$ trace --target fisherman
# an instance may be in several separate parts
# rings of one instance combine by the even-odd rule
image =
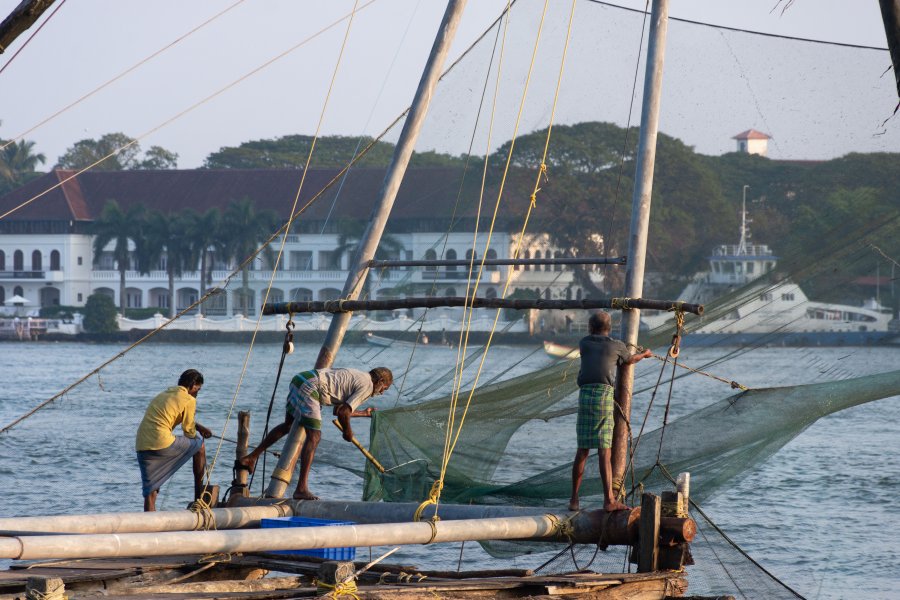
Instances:
[[[141,474],[144,511],[156,511],[155,504],[160,487],[185,463],[193,457],[194,499],[200,500],[203,490],[203,477],[206,466],[205,445],[203,439],[211,437],[212,431],[195,421],[196,398],[204,382],[202,374],[194,369],[188,369],[181,374],[177,386],[171,387],[156,396],[150,403],[138,428],[135,445]],[[183,435],[177,438],[172,432],[180,423]]]
[[[354,438],[350,422],[350,417],[370,417],[375,409],[370,407],[362,411],[358,410],[359,406],[371,397],[381,395],[393,382],[392,372],[384,367],[377,367],[368,372],[345,368],[313,370],[299,373],[292,378],[287,399],[285,420],[268,433],[257,448],[237,461],[238,465],[247,469],[252,473],[259,457],[273,444],[289,432],[295,418],[299,417],[301,426],[305,428],[306,437],[300,454],[300,475],[293,498],[300,500],[318,500],[308,489],[308,476],[321,436],[321,406],[332,406],[343,431],[343,440],[351,442]]]
[[[614,391],[617,367],[626,364],[633,364],[653,355],[649,349],[632,355],[623,342],[609,337],[611,326],[610,315],[602,310],[591,315],[588,324],[590,333],[579,341],[581,361],[577,382],[580,388],[576,428],[578,445],[572,469],[572,494],[568,510],[578,511],[580,507],[578,494],[590,449],[598,448],[599,467],[604,495],[604,511],[624,510],[630,508],[615,498],[612,488],[611,450],[614,419]]]

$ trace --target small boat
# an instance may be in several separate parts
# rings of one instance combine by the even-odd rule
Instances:
[[[559,344],[548,340],[544,340],[543,344],[545,352],[551,357],[573,359],[580,357],[580,350],[576,347]]]
[[[429,345],[429,338],[423,333],[418,342],[412,341],[401,340],[383,336],[376,335],[371,332],[367,332],[365,339],[368,344],[380,347],[411,347],[417,345]]]

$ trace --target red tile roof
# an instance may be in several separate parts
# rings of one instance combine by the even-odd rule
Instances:
[[[753,129],[749,129],[732,137],[732,139],[740,140],[745,139],[761,139],[766,140],[772,138],[769,135]]]
[[[199,169],[195,170],[121,171],[89,171],[68,180],[74,172],[62,170],[53,171],[0,198],[0,214],[31,200],[28,204],[5,219],[55,221],[92,220],[98,216],[108,200],[116,200],[124,210],[137,203],[167,214],[189,207],[201,213],[212,207],[225,208],[231,201],[250,198],[258,210],[270,209],[287,219],[303,174],[298,170]],[[454,212],[458,218],[475,216],[480,184],[480,172],[469,171],[460,195],[462,170],[455,168],[420,168],[407,171],[395,202],[392,219],[448,219]],[[332,186],[306,210],[300,218],[321,221],[331,217],[369,218],[382,186],[385,170],[375,168],[359,168],[351,171],[345,181]],[[298,207],[303,207],[338,174],[338,169],[311,169],[306,176]],[[522,178],[521,182],[507,181],[505,198],[529,197],[523,190],[514,190],[525,185],[527,178]],[[516,201],[504,201],[500,216],[522,216]],[[496,185],[485,191],[485,201],[492,205],[496,197]],[[461,198],[459,206],[455,206],[458,194]]]

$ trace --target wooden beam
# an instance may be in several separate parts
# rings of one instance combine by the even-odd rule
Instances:
[[[22,33],[31,27],[38,18],[53,4],[55,0],[23,0],[0,24],[0,53],[3,53],[16,38]]]
[[[653,494],[646,493],[642,495],[641,516],[639,526],[639,537],[638,572],[652,572],[657,570],[658,556],[659,549],[658,545],[660,526],[661,503],[659,497]]]

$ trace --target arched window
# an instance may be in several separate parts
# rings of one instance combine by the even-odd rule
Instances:
[[[0,252],[0,271],[5,271],[6,269],[6,259],[5,254],[1,249]]]
[[[551,292],[549,288],[549,287],[544,290],[544,296],[546,300],[550,300],[551,298]]]
[[[50,271],[57,271],[61,270],[60,267],[60,254],[58,250],[52,250],[50,256]]]
[[[477,256],[477,253],[472,253],[474,252],[470,249],[466,251],[466,260],[470,262],[475,262],[476,264],[478,260]]]
[[[436,260],[437,256],[434,249],[428,249],[425,253],[424,260]],[[425,271],[432,271],[436,270],[436,267],[432,265],[427,265],[429,266],[425,266]]]
[[[23,288],[20,286],[15,286],[13,290],[13,295],[23,296],[24,294]]]
[[[529,259],[530,257],[530,252],[527,250],[525,250],[521,257],[521,258],[525,259]],[[528,265],[523,265],[523,270],[526,271],[530,270],[530,266]],[[519,270],[519,265],[515,266],[515,270]]]
[[[15,250],[13,257],[13,271],[24,271],[24,256],[21,250]]]
[[[493,260],[497,259],[497,252],[492,248],[487,250],[485,256],[486,260]],[[498,269],[497,265],[486,265],[485,268],[486,271],[497,271]]]
[[[445,291],[445,296],[450,297],[455,297],[457,296],[456,289],[453,287],[447,287]]]
[[[449,261],[450,260],[457,260],[457,252],[453,249],[448,249],[445,253],[445,259]],[[456,265],[446,265],[445,267],[447,271],[456,271],[457,269]]]
[[[571,300],[572,298],[572,293],[571,288],[567,288],[566,291],[566,300]]]
[[[576,300],[581,300],[582,298],[582,289],[580,288],[579,287],[576,291]]]
[[[36,250],[32,253],[32,271],[42,271],[42,255],[40,251]]]
[[[1,286],[0,287],[0,304],[4,303],[5,301],[5,288]]]
[[[549,271],[553,270],[553,265],[549,263],[544,265],[544,271]],[[545,253],[545,258],[547,259],[551,259],[552,257],[552,253],[550,250],[546,250]]]
[[[554,265],[554,271],[562,271],[562,266],[561,264],[558,264]],[[554,254],[555,259],[556,258],[561,258],[563,257],[563,253],[558,251]]]

